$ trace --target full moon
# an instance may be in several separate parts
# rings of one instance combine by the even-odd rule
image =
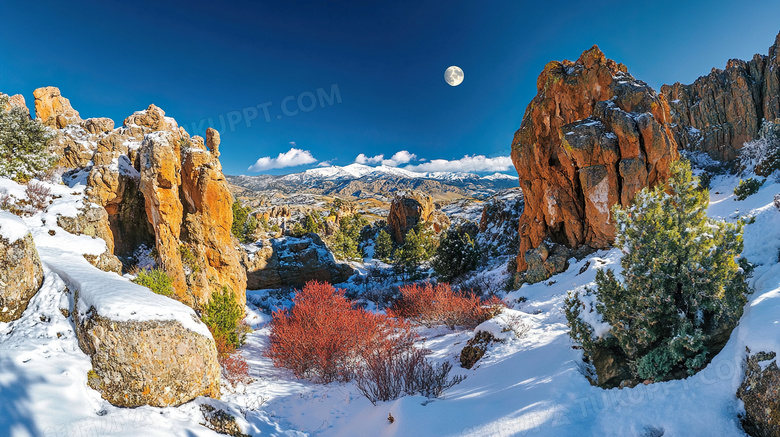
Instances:
[[[452,86],[457,86],[463,82],[464,76],[464,72],[460,67],[456,66],[451,66],[446,69],[444,76],[447,83]]]

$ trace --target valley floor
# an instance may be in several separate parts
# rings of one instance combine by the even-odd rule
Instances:
[[[531,329],[522,339],[506,335],[507,341],[493,346],[471,371],[459,367],[459,352],[474,332],[432,328],[420,332],[434,360],[452,362],[454,374],[467,376],[463,382],[448,390],[442,398],[406,397],[374,406],[351,384],[319,385],[293,378],[289,372],[274,367],[262,353],[268,343],[268,316],[250,304],[247,320],[255,329],[242,350],[255,381],[246,387],[224,391],[221,401],[202,398],[177,408],[115,408],[85,385],[91,361],[78,348],[72,324],[59,310],[65,284],[56,273],[57,257],[43,257],[47,268],[45,283],[20,321],[0,325],[0,435],[23,436],[209,436],[218,435],[201,425],[200,403],[216,404],[239,415],[245,433],[256,435],[385,436],[505,436],[516,435],[553,436],[744,436],[738,417],[742,406],[734,395],[741,380],[746,346],[752,351],[780,351],[780,265],[777,261],[780,242],[780,214],[771,202],[780,185],[769,180],[758,193],[742,201],[735,201],[732,191],[739,179],[721,176],[712,182],[710,216],[732,221],[744,216],[755,216],[755,221],[744,228],[745,256],[757,266],[751,282],[755,290],[729,342],[705,369],[688,379],[607,391],[590,385],[583,374],[587,371],[580,351],[572,347],[562,307],[568,291],[592,285],[598,268],[619,268],[620,250],[602,251],[571,265],[567,271],[539,284],[527,285],[507,294],[505,300]],[[491,320],[484,327],[500,331]],[[387,419],[389,413],[396,419],[392,424]]]

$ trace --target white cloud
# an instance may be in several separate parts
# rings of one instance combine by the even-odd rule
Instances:
[[[509,170],[513,165],[510,156],[501,156],[493,158],[489,158],[483,155],[469,156],[467,155],[458,160],[435,159],[416,165],[410,165],[403,168],[407,170],[421,172],[501,172]]]
[[[408,163],[417,158],[417,156],[405,150],[403,150],[396,153],[389,159],[384,159],[384,154],[379,154],[372,157],[369,157],[362,153],[355,158],[356,163],[365,165],[380,164],[387,166],[396,167],[400,165]]]
[[[399,165],[405,164],[417,158],[417,156],[405,150],[403,150],[394,154],[390,159],[386,160],[382,160],[382,164],[388,166],[395,167]]]
[[[318,162],[317,167],[330,167],[332,165],[330,161],[323,161],[319,163]]]
[[[367,165],[372,164],[378,164],[383,160],[384,156],[382,153],[373,157],[368,157],[362,153],[355,158],[355,162],[359,164]]]
[[[257,160],[256,163],[249,167],[247,171],[255,172],[259,172],[272,169],[277,169],[315,163],[317,161],[309,151],[295,148],[295,143],[291,142],[292,147],[288,152],[280,153],[277,158],[263,157]]]

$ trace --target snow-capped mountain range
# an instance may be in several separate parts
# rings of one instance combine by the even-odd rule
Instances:
[[[303,172],[279,176],[270,175],[250,176],[227,176],[228,181],[236,186],[254,191],[308,192],[320,194],[328,194],[364,197],[389,194],[398,189],[421,189],[433,193],[457,193],[477,197],[486,197],[501,189],[518,186],[518,177],[500,173],[482,176],[476,173],[460,172],[415,172],[401,168],[383,165],[375,167],[354,163],[346,166],[333,166],[310,169]]]

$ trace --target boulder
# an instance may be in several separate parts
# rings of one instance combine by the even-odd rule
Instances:
[[[247,277],[247,288],[254,290],[279,288],[287,286],[300,287],[313,280],[335,284],[348,280],[355,270],[347,264],[337,263],[327,247],[317,234],[307,234],[301,238],[286,237],[270,240],[261,241],[247,246],[248,252],[244,260]]]
[[[43,270],[33,239],[24,223],[17,217],[5,211],[0,211],[0,322],[9,322],[20,318],[32,297],[36,294],[43,281]]]
[[[520,129],[515,134],[512,146],[512,160],[518,173],[525,200],[525,208],[519,224],[518,272],[528,269],[526,255],[546,241],[574,249],[581,247],[606,248],[614,241],[614,225],[611,221],[611,207],[615,204],[627,205],[639,189],[665,181],[669,174],[669,164],[678,157],[677,146],[670,128],[669,106],[664,96],[658,94],[646,84],[633,78],[624,66],[606,58],[595,45],[574,62],[568,61],[548,63],[537,80],[538,94],[527,107]]]
[[[417,191],[398,194],[392,199],[387,221],[391,232],[390,233],[396,243],[401,244],[405,241],[406,233],[421,221],[429,224],[437,234],[441,232],[449,226],[450,222],[446,215],[437,209],[431,196]]]
[[[114,128],[114,121],[109,118],[89,118],[82,123],[82,127],[91,134],[97,134],[112,131]]]
[[[627,360],[622,356],[618,356],[612,349],[605,347],[597,347],[590,358],[595,370],[597,381],[590,381],[595,385],[608,389],[627,385],[632,386],[636,383],[630,380],[632,376]]]
[[[780,437],[780,371],[778,367],[775,352],[760,352],[753,355],[747,355],[744,378],[737,391],[737,396],[744,404],[745,414],[743,418],[743,427],[748,434],[754,437]]]
[[[220,369],[214,341],[208,329],[200,320],[192,309],[181,303],[167,297],[155,294],[148,289],[132,283],[116,275],[98,271],[74,254],[54,251],[46,255],[45,260],[74,293],[74,305],[71,311],[80,348],[91,358],[93,370],[88,373],[88,385],[99,392],[102,397],[114,405],[125,407],[148,405],[160,407],[179,405],[200,396],[219,396]],[[69,258],[66,264],[57,264],[64,258]]]
[[[522,279],[529,283],[536,283],[547,279],[554,275],[565,271],[569,267],[568,260],[572,255],[572,252],[565,246],[547,242],[543,242],[539,247],[530,250],[525,253],[525,259],[528,265],[525,274]]]
[[[82,121],[78,112],[71,107],[70,101],[66,98],[62,97],[60,90],[55,87],[43,87],[35,90],[33,94],[35,99],[34,103],[37,118],[44,124],[51,127],[62,128],[73,123],[79,123]]]
[[[734,59],[728,61],[724,70],[714,68],[710,74],[701,77],[688,86],[678,83],[662,86],[661,91],[670,103],[673,131],[677,143],[686,150],[701,151],[720,161],[734,160],[745,143],[756,138],[764,120],[774,120],[780,117],[780,60],[777,55],[780,48],[780,33],[766,55],[757,54],[749,61]]]

